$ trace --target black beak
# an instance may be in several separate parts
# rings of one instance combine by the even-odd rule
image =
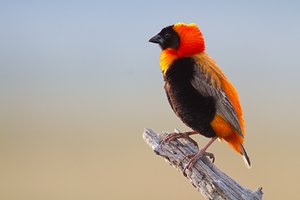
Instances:
[[[160,35],[156,35],[154,36],[148,41],[153,43],[162,44],[163,43],[163,39]]]

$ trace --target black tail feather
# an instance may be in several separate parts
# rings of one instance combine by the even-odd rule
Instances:
[[[248,168],[251,168],[251,163],[246,151],[242,144],[241,145],[242,153],[245,163]]]

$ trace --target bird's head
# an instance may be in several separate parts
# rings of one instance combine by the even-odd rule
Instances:
[[[203,52],[205,49],[205,45],[203,36],[197,25],[192,23],[193,24],[176,23],[176,24],[163,28],[158,34],[152,37],[149,41],[150,42],[159,44],[163,51],[164,50],[171,50],[172,53],[177,55],[179,57],[190,56],[199,53]]]

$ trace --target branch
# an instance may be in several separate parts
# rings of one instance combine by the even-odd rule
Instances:
[[[245,188],[239,184],[216,167],[207,157],[203,157],[195,163],[191,170],[186,170],[187,177],[190,181],[193,186],[207,199],[215,199],[219,200],[232,199],[237,200],[246,199],[261,200],[263,195],[262,188],[259,188],[255,191]],[[197,152],[197,147],[191,142],[185,139],[174,140],[169,143],[164,144],[161,149],[160,145],[162,138],[166,137],[167,133],[163,133],[162,135],[158,135],[150,129],[145,129],[143,135],[145,142],[153,149],[156,154],[161,156],[165,158],[167,162],[180,171],[183,172],[183,169],[187,162],[186,156],[193,153]]]

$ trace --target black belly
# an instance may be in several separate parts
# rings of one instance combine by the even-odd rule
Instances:
[[[194,68],[195,64],[193,58],[181,58],[177,60],[170,66],[165,75],[165,88],[168,99],[171,106],[174,111],[181,120],[188,126],[194,130],[207,137],[212,137],[216,136],[216,135],[211,126],[210,123],[213,119],[215,115],[216,111],[214,98],[202,95],[191,85],[191,81],[193,77],[194,73]]]

